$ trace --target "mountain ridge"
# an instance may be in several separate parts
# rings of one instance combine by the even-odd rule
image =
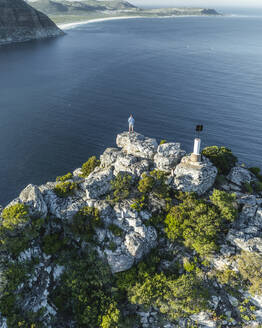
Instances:
[[[36,40],[45,38],[56,37],[64,34],[55,24],[51,19],[41,12],[37,11],[28,4],[22,0],[0,0],[0,45],[8,44],[15,42],[23,42],[32,40]]]

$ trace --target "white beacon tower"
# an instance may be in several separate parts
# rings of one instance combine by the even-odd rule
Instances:
[[[194,139],[194,147],[193,152],[191,156],[191,160],[194,162],[201,162],[201,141],[200,137]],[[197,125],[196,127],[196,131],[199,133],[203,131],[203,125]]]

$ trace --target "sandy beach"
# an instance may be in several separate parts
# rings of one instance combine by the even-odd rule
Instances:
[[[58,27],[63,30],[71,29],[77,27],[77,26],[86,24],[100,22],[104,21],[117,20],[129,19],[140,18],[146,18],[142,16],[121,16],[119,17],[112,17],[104,18],[92,19],[84,21],[78,22],[68,23],[62,24],[58,24]]]

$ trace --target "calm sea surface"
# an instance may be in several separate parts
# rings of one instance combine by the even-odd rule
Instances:
[[[67,31],[67,36],[52,40],[16,45],[0,48],[0,204],[4,205],[19,194],[20,190],[30,183],[41,184],[78,167],[92,155],[100,155],[106,147],[114,146],[116,134],[126,129],[128,114],[133,113],[136,120],[136,130],[144,135],[181,143],[184,149],[191,152],[195,124],[204,123],[203,145],[225,145],[231,148],[240,159],[250,165],[262,166],[262,140],[261,136],[262,108],[262,17],[192,17],[161,19],[134,19],[102,22],[85,25]]]

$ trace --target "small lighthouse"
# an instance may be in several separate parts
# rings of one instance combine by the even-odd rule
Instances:
[[[203,125],[197,125],[196,128],[196,132],[198,133],[198,137],[194,139],[194,146],[193,153],[191,155],[191,161],[194,162],[201,162],[201,145],[200,132],[204,131],[203,130]]]

